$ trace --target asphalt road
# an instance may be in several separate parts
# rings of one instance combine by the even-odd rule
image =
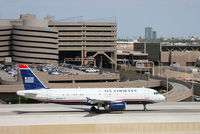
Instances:
[[[0,77],[2,80],[9,81],[13,81],[14,83],[15,79],[14,76],[13,78],[11,74],[9,74],[3,70],[0,70]]]
[[[172,86],[177,90],[175,90],[175,94],[180,94],[188,90],[191,90],[189,88],[181,84],[177,83],[171,83],[173,82],[169,83],[173,85]]]

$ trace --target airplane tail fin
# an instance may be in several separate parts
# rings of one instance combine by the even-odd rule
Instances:
[[[21,73],[22,79],[24,86],[25,90],[30,90],[43,89],[47,89],[47,88],[37,77],[27,65],[19,65],[19,68]]]

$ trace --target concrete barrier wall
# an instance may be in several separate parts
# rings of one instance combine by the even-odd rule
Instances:
[[[176,122],[178,123],[128,123],[118,124],[120,123],[112,124],[79,124],[59,125],[46,125],[16,126],[0,126],[0,130],[1,134],[199,134],[200,132],[200,123],[198,122],[190,122],[182,123]]]
[[[163,80],[161,80],[161,86],[166,88],[167,86],[167,82]],[[173,87],[169,82],[168,84],[168,91],[172,90],[173,88]]]
[[[148,78],[148,76],[146,75],[134,73],[126,72],[120,72],[120,80],[123,81],[130,80],[128,81],[141,80],[147,80]]]
[[[85,74],[77,75],[50,75],[46,72],[35,72],[36,76],[44,83],[49,83],[49,81],[87,81],[91,80],[89,81],[100,80],[109,80],[107,81],[111,80],[118,81],[120,79],[120,75],[118,74],[104,75],[94,74],[96,75],[92,74],[87,74],[83,75]],[[64,84],[66,84],[65,82]],[[21,81],[21,78],[20,79]]]
[[[0,85],[13,85],[17,83],[14,81],[8,81],[2,80],[0,77]]]
[[[49,81],[53,81],[66,80],[119,80],[119,78],[120,78],[118,74],[108,75],[98,75],[100,74],[92,75],[87,74],[85,75],[56,75],[52,77],[49,77]]]
[[[178,83],[183,85],[189,88],[190,90],[192,87],[192,85],[190,83],[180,80],[172,78],[168,78],[168,80],[169,82]],[[161,77],[157,76],[150,76],[150,78],[157,79],[158,80],[162,80],[166,81],[166,78]]]
[[[133,81],[131,82],[108,82],[100,83],[102,82],[86,83],[56,83],[50,84],[52,83],[45,84],[47,87],[52,88],[84,88],[116,88],[123,88],[142,87],[146,87],[147,83],[146,83],[143,81]],[[0,93],[14,93],[19,90],[23,90],[24,88],[24,87],[21,82],[21,84],[13,85],[0,85]],[[160,81],[151,81],[147,84],[151,87],[158,87],[160,85]]]
[[[194,94],[200,96],[200,84],[198,83],[194,83]]]
[[[168,78],[168,90],[169,92],[164,94],[166,97],[167,95],[167,101],[170,102],[175,102],[184,100],[190,97],[193,93],[192,88],[192,84],[184,81],[172,78]],[[161,82],[161,86],[166,87],[166,78],[160,77],[161,76],[156,76],[148,75],[150,76],[143,74],[139,74],[124,72],[120,72],[121,78],[122,81],[129,80],[139,80],[137,79],[147,80],[148,78],[148,77],[155,80],[160,80]],[[177,94],[175,90],[176,90],[170,83],[170,82],[173,83],[177,83],[183,85],[188,88],[188,90],[182,93]],[[200,85],[196,84],[196,86],[194,86],[195,90],[195,94],[199,94],[200,96]],[[175,91],[175,94],[172,93]]]
[[[144,74],[140,74],[125,72],[120,72],[120,80],[123,81],[129,80],[132,81],[139,80],[143,80],[147,81],[149,79],[147,78],[155,79],[161,81],[161,82],[160,86],[167,87],[166,84],[167,86],[166,81],[166,79],[161,77],[153,76],[149,75],[149,76]],[[169,82],[168,84],[168,89],[169,91],[173,88],[171,84]],[[155,87],[154,85],[153,87]]]
[[[64,83],[66,84],[61,83],[63,84],[60,83],[48,84],[48,87],[53,88],[59,88],[57,87],[64,88],[79,88],[77,87],[84,88],[125,88],[142,87],[147,87],[147,83],[144,81],[132,81],[128,82],[101,82],[103,83],[99,82],[95,83],[96,82],[92,83],[72,83],[68,84]],[[156,87],[160,86],[160,81],[152,81],[148,83],[148,86],[151,87]]]

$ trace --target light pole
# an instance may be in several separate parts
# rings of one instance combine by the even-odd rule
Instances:
[[[162,63],[160,61],[160,78],[162,75]]]
[[[124,57],[124,59],[125,71],[126,73],[126,59]]]
[[[149,86],[149,73],[147,73],[147,89]]]
[[[158,64],[158,76],[161,76],[161,69],[160,62],[161,61],[157,60]]]
[[[166,75],[166,85],[167,83],[166,87],[167,93],[166,98],[166,102],[168,102],[168,75]]]
[[[100,57],[101,59],[101,63],[100,68],[102,68],[103,61],[102,60],[102,56]]]
[[[21,104],[21,97],[19,95],[19,104]]]
[[[192,77],[192,102],[194,102],[194,82]]]

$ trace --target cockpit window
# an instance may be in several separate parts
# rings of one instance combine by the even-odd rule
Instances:
[[[154,92],[154,95],[158,95],[158,92]]]

